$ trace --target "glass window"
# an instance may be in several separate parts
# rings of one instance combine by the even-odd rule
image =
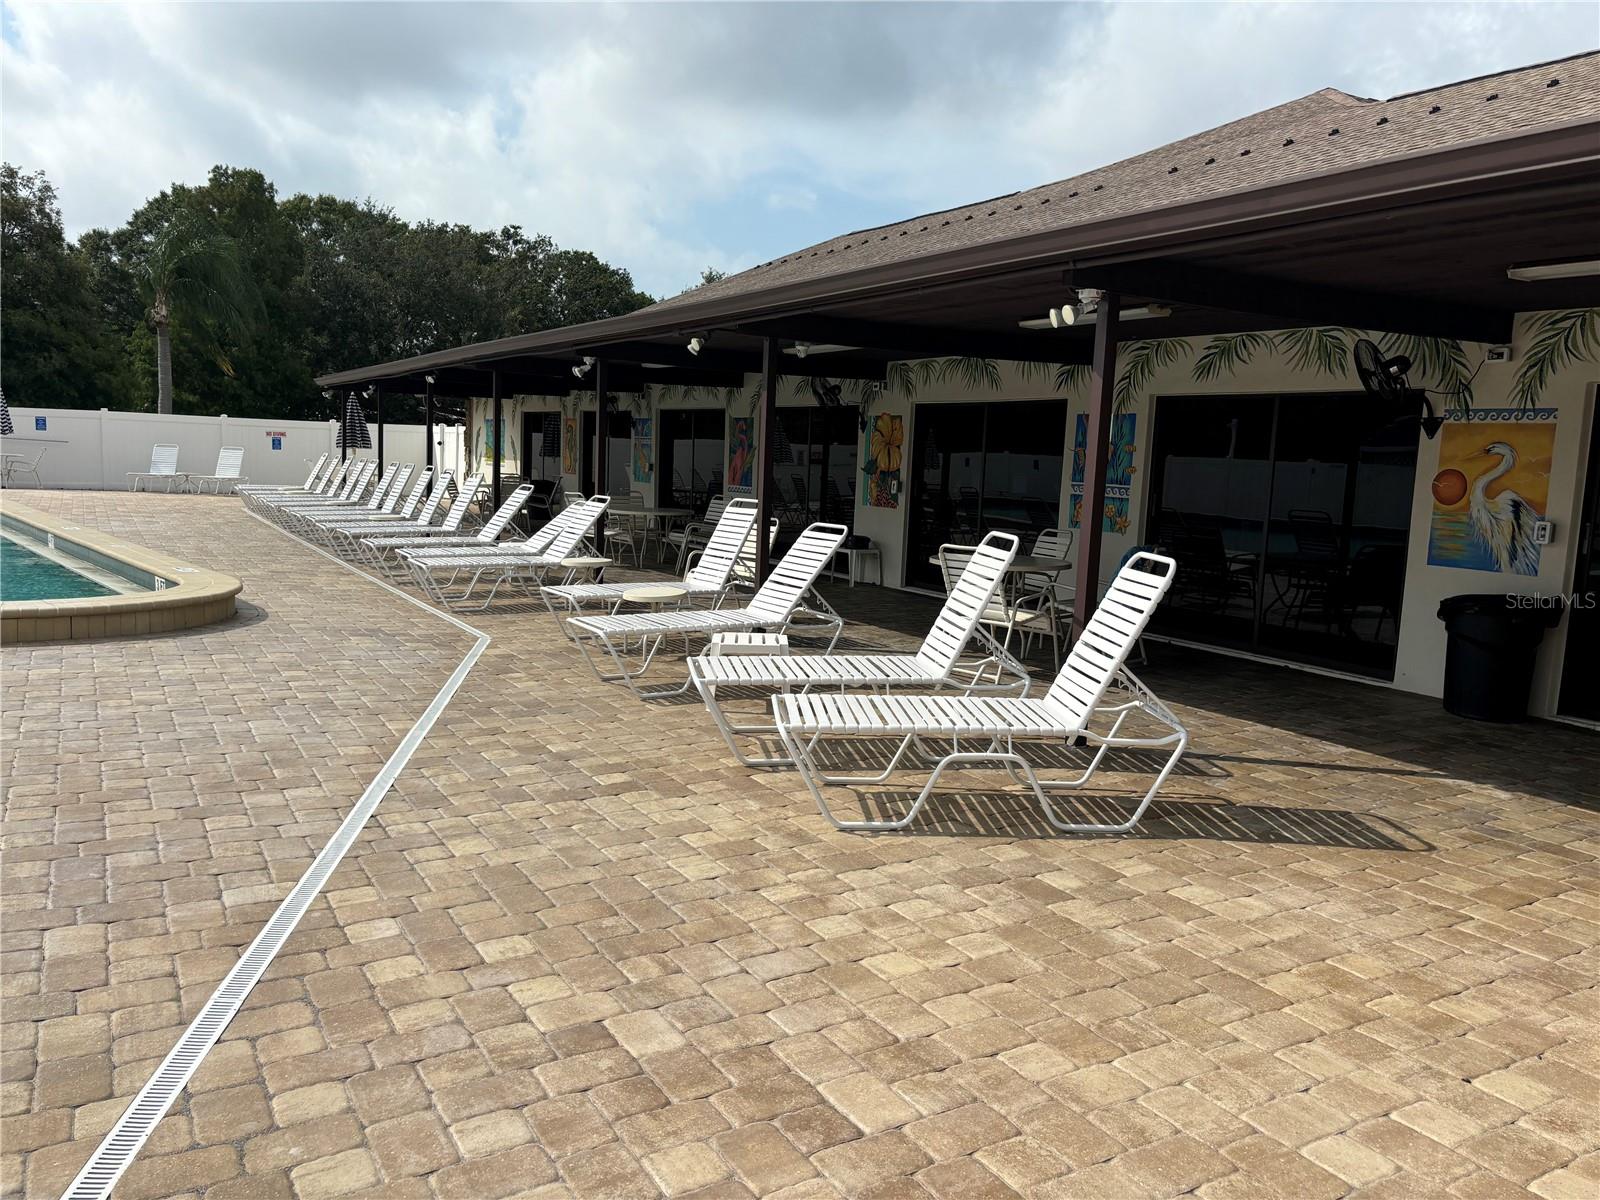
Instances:
[[[918,405],[915,411],[911,471],[911,521],[905,580],[911,585],[940,590],[942,583],[937,565],[931,562],[943,542],[975,544],[990,530],[1015,531],[1029,549],[1037,533],[1058,523],[1066,443],[1066,405],[1059,401]]]
[[[1173,554],[1181,568],[1155,627],[1173,634],[1392,679],[1417,450],[1416,405],[1381,402],[1363,394],[1163,398],[1157,402],[1148,539]]]
[[[657,481],[662,503],[702,512],[712,497],[722,492],[723,466],[725,454],[725,415],[722,409],[664,409],[660,411],[657,441]]]

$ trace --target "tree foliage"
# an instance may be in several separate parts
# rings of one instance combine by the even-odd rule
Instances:
[[[134,211],[120,229],[89,229],[73,244],[65,239],[55,190],[42,174],[28,175],[7,164],[3,170],[4,343],[6,395],[12,404],[155,410],[157,397],[157,339],[150,318],[152,272],[158,272],[177,228],[205,229],[213,249],[226,243],[250,285],[238,320],[224,319],[229,305],[210,305],[186,322],[179,313],[171,326],[175,412],[322,419],[336,414],[312,381],[325,372],[526,332],[620,315],[652,302],[622,269],[514,225],[491,231],[438,222],[406,222],[379,204],[324,195],[281,198],[259,170],[219,166],[198,186],[175,184]],[[399,396],[385,402],[386,420],[420,420],[420,403]]]

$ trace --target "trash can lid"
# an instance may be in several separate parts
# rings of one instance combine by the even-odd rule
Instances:
[[[1457,617],[1476,615],[1492,615],[1502,617],[1512,622],[1550,629],[1557,624],[1564,609],[1564,599],[1560,596],[1533,594],[1521,595],[1502,592],[1492,593],[1463,594],[1444,598],[1440,601],[1437,618],[1445,622]]]

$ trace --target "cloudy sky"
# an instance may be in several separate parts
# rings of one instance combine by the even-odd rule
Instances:
[[[1326,86],[1379,97],[1582,51],[1597,40],[1593,3],[1093,4],[654,3],[650,4],[305,3],[73,4],[4,1],[0,16],[0,146],[8,162],[46,171],[58,187],[69,232],[121,223],[137,205],[175,180],[201,181],[212,163],[259,167],[281,189],[374,198],[405,217],[524,226],[632,269],[638,284],[659,295],[681,291],[709,264],[733,271],[827,236],[1063,177]]]

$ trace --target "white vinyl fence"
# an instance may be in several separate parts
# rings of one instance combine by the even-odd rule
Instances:
[[[179,472],[207,475],[214,470],[222,445],[244,447],[243,474],[254,483],[295,484],[302,482],[312,462],[324,452],[337,453],[337,423],[244,418],[167,415],[134,412],[15,407],[12,411],[15,434],[3,439],[5,453],[31,456],[43,449],[38,472],[44,488],[125,490],[129,472],[148,471],[154,444],[177,444]],[[387,425],[383,428],[385,461],[414,462],[420,466],[424,460],[425,429],[421,425]],[[376,457],[377,426],[370,426],[374,449],[355,452],[359,457]]]

